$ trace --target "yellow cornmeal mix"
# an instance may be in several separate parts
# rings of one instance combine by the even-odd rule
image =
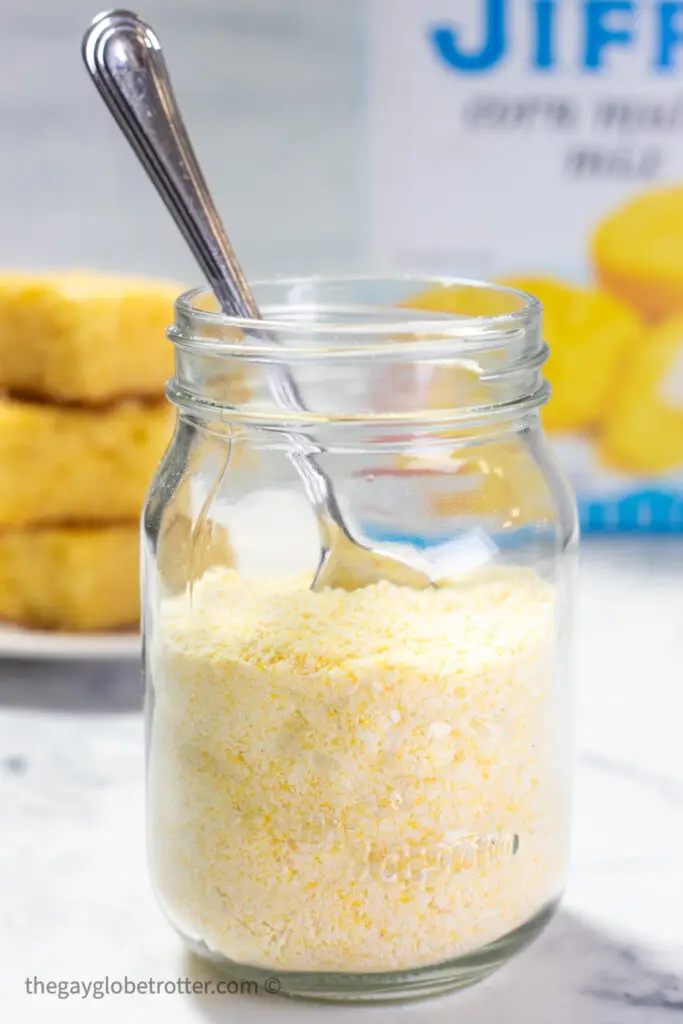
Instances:
[[[554,607],[551,588],[528,570],[505,569],[475,576],[454,588],[416,591],[383,582],[361,590],[310,592],[310,579],[244,580],[232,569],[210,570],[186,596],[166,599],[152,651],[155,703],[149,766],[150,850],[153,872],[166,912],[181,931],[236,962],[290,970],[395,970],[440,962],[486,945],[528,921],[559,893],[565,857],[564,792],[551,671]]]

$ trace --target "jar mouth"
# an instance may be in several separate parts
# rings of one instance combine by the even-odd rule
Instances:
[[[456,277],[426,277],[324,276],[318,277],[285,277],[253,282],[253,289],[263,315],[257,320],[223,314],[211,289],[198,286],[180,295],[175,304],[176,322],[169,330],[169,339],[180,348],[196,348],[245,357],[244,335],[258,336],[258,357],[280,361],[285,347],[287,361],[298,358],[390,355],[398,351],[408,356],[411,349],[444,351],[454,356],[504,346],[538,322],[542,308],[540,302],[527,292],[505,285]]]
[[[549,351],[541,335],[541,304],[532,296],[508,286],[460,278],[370,277],[279,278],[253,284],[254,295],[262,315],[258,320],[226,316],[220,311],[214,293],[205,288],[194,288],[177,299],[175,322],[167,334],[175,346],[176,373],[167,393],[178,407],[221,411],[221,417],[248,423],[293,424],[436,422],[515,415],[545,403],[549,391],[542,372]]]

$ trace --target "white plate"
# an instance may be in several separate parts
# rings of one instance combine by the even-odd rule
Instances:
[[[9,626],[0,625],[0,658],[11,658],[53,660],[107,660],[139,658],[141,653],[141,639],[139,633],[95,633],[75,634],[32,630]]]

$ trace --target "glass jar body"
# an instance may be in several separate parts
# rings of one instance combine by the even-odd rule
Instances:
[[[373,371],[369,381],[350,360],[348,391],[370,415],[345,416],[297,426],[299,440],[306,435],[356,538],[369,547],[395,552],[431,575],[435,586],[421,592],[385,581],[356,590],[310,591],[321,545],[318,518],[291,457],[293,426],[238,413],[240,403],[182,407],[176,437],[157,475],[145,512],[143,571],[148,770],[148,844],[153,884],[168,919],[194,949],[241,976],[264,983],[275,976],[282,992],[319,998],[374,999],[427,994],[477,981],[530,941],[550,917],[562,891],[568,844],[571,708],[568,674],[576,525],[572,499],[545,446],[538,409],[448,422],[431,414],[435,383],[422,366],[404,366],[404,388],[394,367]],[[331,389],[329,370],[308,380],[307,406],[315,406],[315,391],[340,403],[344,374]],[[402,391],[412,404],[426,378],[426,415],[397,417],[393,407]],[[462,391],[450,368],[437,387]],[[242,397],[259,390],[242,375]],[[389,418],[375,413],[385,402],[393,406]]]

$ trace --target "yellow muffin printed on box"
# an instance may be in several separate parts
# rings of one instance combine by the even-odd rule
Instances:
[[[546,375],[552,387],[552,398],[542,413],[546,429],[559,432],[584,431],[597,427],[603,420],[624,360],[639,343],[643,328],[639,317],[624,303],[603,291],[571,285],[550,277],[525,277],[506,279],[505,283],[529,292],[540,300],[543,306],[543,331],[550,348],[550,356],[546,368]]]
[[[642,328],[641,320],[628,306],[612,296],[596,289],[573,286],[551,277],[520,276],[506,279],[500,283],[533,295],[543,304],[544,336],[552,349],[545,373],[553,388],[551,401],[544,411],[544,424],[549,429],[559,431],[585,430],[600,424],[614,384],[614,378],[624,357],[638,341]],[[497,293],[487,290],[478,292],[456,286],[436,288],[407,300],[404,307],[475,316],[501,315],[519,309],[519,301],[514,294]]]
[[[524,303],[522,298],[512,292],[508,293],[483,285],[478,288],[471,285],[445,284],[434,286],[404,300],[399,307],[418,311],[450,314],[465,317],[487,317],[508,315],[521,311]]]
[[[64,407],[0,399],[0,527],[63,521],[86,522],[137,519],[156,467],[172,435],[175,416],[173,408],[165,401],[149,406],[136,402],[126,402],[106,410]]]
[[[512,291],[508,292],[485,285],[477,288],[470,285],[444,284],[434,286],[408,297],[399,304],[399,308],[419,311],[421,322],[430,318],[424,314],[432,313],[468,319],[504,316],[520,312],[524,307],[526,300]],[[425,377],[426,366],[414,368],[415,386],[422,386],[423,391],[420,400],[425,409],[450,412],[486,403],[488,387],[480,382],[481,369],[475,364],[469,365],[466,359],[456,357],[432,364],[429,379]],[[489,352],[488,362],[495,362],[497,355]],[[416,341],[414,336],[406,335],[406,341]]]
[[[76,270],[50,273],[6,272],[0,274],[0,389],[63,402],[100,403],[128,396],[162,396],[166,380],[173,374],[173,347],[164,333],[174,319],[174,300],[184,288],[175,282]]]
[[[439,519],[466,517],[495,517],[497,529],[517,528],[523,524],[551,521],[557,513],[541,469],[523,441],[515,439],[488,441],[465,447],[456,444],[452,449],[436,446],[433,450],[407,453],[396,458],[399,472],[425,475],[425,486],[421,488],[426,508]]]
[[[597,228],[592,243],[592,254],[598,280],[614,295],[629,303],[647,319],[657,320],[683,310],[683,185],[639,194],[610,214]]]
[[[627,365],[620,376],[617,390],[611,405],[610,414],[599,442],[599,456],[604,465],[621,471],[643,474],[652,474],[683,467],[683,315],[678,315],[653,328],[631,355]]]
[[[135,626],[139,619],[139,528],[137,522],[97,527],[61,527],[0,533],[0,620],[39,628],[84,631],[109,630]]]

